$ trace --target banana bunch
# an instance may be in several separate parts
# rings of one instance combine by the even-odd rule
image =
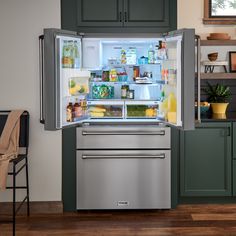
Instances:
[[[97,106],[93,106],[95,107],[90,107],[89,112],[91,117],[101,118],[105,116],[106,109],[104,108],[99,107]]]

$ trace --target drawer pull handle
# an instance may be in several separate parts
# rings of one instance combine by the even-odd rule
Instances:
[[[133,159],[148,159],[146,158],[153,159],[165,159],[165,154],[163,153],[159,154],[153,155],[82,155],[82,159],[120,159],[124,158],[129,159],[135,158]]]
[[[84,136],[91,135],[157,135],[164,136],[165,134],[165,130],[159,130],[161,131],[149,132],[135,131],[131,132],[133,131],[122,131],[118,132],[110,131],[111,132],[107,131],[94,131],[92,132],[82,131],[82,135]]]

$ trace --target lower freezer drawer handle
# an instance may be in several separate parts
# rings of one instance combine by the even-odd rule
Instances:
[[[133,158],[138,159],[144,159],[148,158],[153,159],[165,159],[165,154],[163,153],[155,155],[82,155],[82,159],[116,159],[125,158],[129,159]]]
[[[82,131],[82,135],[84,136],[89,135],[165,135],[165,130],[162,130],[154,132],[150,132],[134,131],[135,132],[129,131],[122,131],[118,132],[110,131],[112,132],[106,131],[100,131],[96,132],[98,131],[88,132],[86,131]]]

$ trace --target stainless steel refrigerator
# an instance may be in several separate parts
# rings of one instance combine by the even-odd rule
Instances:
[[[186,29],[168,33],[164,35],[143,35],[139,37],[120,35],[88,35],[80,36],[76,33],[55,29],[44,29],[44,35],[40,37],[40,53],[41,73],[40,88],[41,94],[40,119],[46,130],[56,130],[76,125],[76,186],[77,190],[76,203],[78,210],[85,209],[167,209],[171,207],[171,137],[170,126],[186,130],[194,129],[195,124],[194,103],[195,59],[195,34],[193,29]]]

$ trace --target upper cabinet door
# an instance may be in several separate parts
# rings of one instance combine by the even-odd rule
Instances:
[[[123,0],[77,0],[77,26],[82,27],[119,27],[123,26]]]
[[[168,27],[170,23],[169,24],[170,13],[169,15],[170,4],[170,0],[124,0],[124,26],[129,27],[133,27],[137,26],[142,27]]]
[[[177,28],[177,0],[61,0],[61,6],[62,28],[64,29],[87,33],[162,33],[178,29]]]

